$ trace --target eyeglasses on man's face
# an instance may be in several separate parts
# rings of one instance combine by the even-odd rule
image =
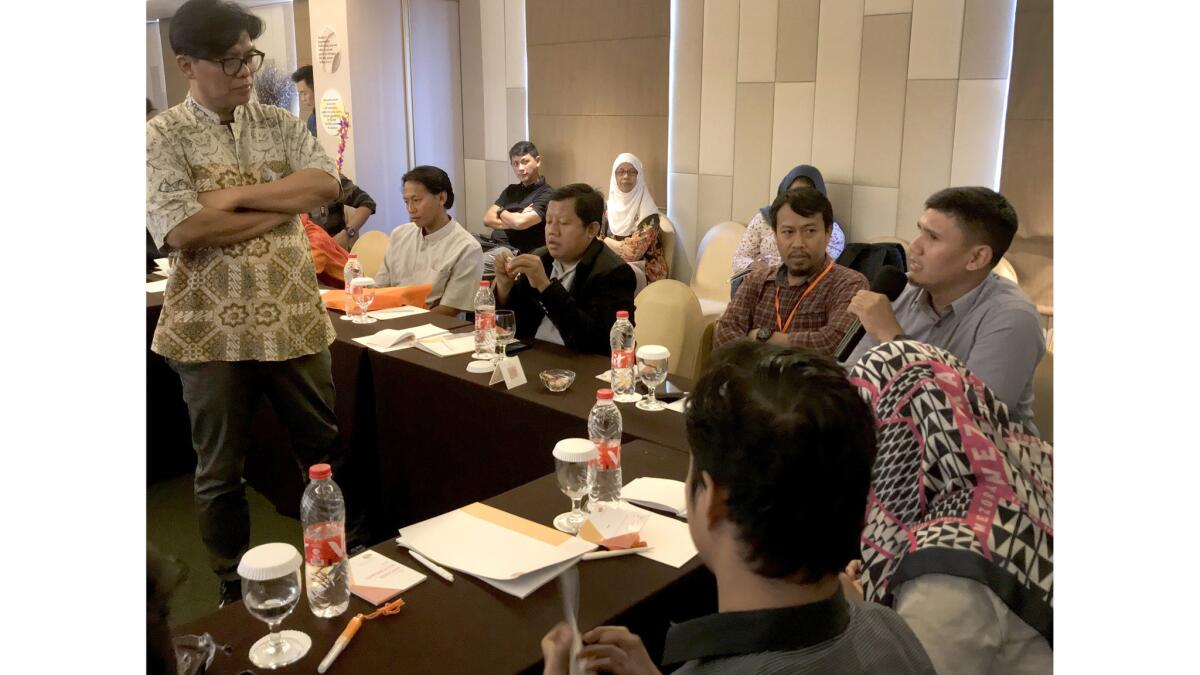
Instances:
[[[224,74],[231,77],[236,76],[241,70],[243,65],[249,68],[250,73],[254,73],[261,68],[266,54],[257,50],[252,50],[242,57],[227,57],[216,59],[203,57],[199,57],[200,59],[221,64]]]

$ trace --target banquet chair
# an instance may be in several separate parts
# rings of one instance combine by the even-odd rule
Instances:
[[[635,337],[638,345],[656,344],[666,347],[670,353],[668,372],[692,379],[698,375],[697,360],[703,321],[699,301],[689,286],[677,280],[663,279],[648,285],[635,299]]]
[[[993,271],[999,276],[1010,280],[1014,283],[1019,285],[1018,275],[1010,262],[1003,256]]]
[[[1053,444],[1053,351],[1048,349],[1044,357],[1035,370],[1034,379],[1034,397],[1033,406],[1034,422],[1037,426],[1041,438],[1049,443]]]
[[[357,255],[365,275],[373,277],[382,263],[389,243],[389,236],[379,231],[370,231],[360,235],[350,251]]]
[[[692,276],[691,287],[699,301],[703,316],[714,321],[723,313],[730,300],[730,282],[734,253],[746,229],[743,224],[733,221],[726,221],[715,226],[708,231],[703,238],[698,249],[696,266]]]
[[[676,247],[676,229],[665,213],[660,213],[660,227],[662,231],[663,242],[662,243],[664,257],[670,272],[674,272],[674,255]],[[668,273],[668,277],[672,276]]]

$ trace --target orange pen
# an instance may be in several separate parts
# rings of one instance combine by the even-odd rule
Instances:
[[[396,614],[404,604],[403,599],[398,599],[386,604],[371,614],[365,616],[360,613],[354,616],[348,623],[318,667],[318,673],[323,675],[349,643],[361,626],[364,620],[372,619],[382,614]]]

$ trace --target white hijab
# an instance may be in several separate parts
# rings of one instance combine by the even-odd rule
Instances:
[[[610,234],[619,237],[629,236],[641,221],[650,215],[658,213],[658,208],[647,188],[642,163],[636,156],[630,153],[621,153],[614,161],[610,175],[610,189],[607,204],[607,215]],[[618,185],[615,172],[622,163],[629,163],[638,171],[635,187],[628,193],[622,192]]]

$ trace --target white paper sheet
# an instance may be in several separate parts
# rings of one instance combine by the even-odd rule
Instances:
[[[638,555],[679,569],[698,553],[691,538],[687,523],[682,521],[645,510],[626,502],[628,508],[634,509],[651,515],[639,534],[640,538],[654,549]]]
[[[397,543],[417,551],[441,565],[477,577],[517,597],[525,597],[555,576],[546,568],[568,566],[597,546],[581,539],[570,537],[555,545],[466,512],[459,509],[401,529]]]
[[[447,357],[474,352],[475,343],[474,333],[465,334],[449,334],[438,337],[430,338],[417,342],[417,348],[440,357]]]
[[[146,283],[146,292],[149,293],[164,292],[168,282],[167,278],[160,280]]]
[[[607,383],[611,383],[611,370],[607,370],[595,376],[599,380]]]
[[[356,338],[352,340],[379,352],[388,352],[413,347],[420,340],[448,333],[449,332],[432,324],[425,324],[415,327],[401,330],[395,329],[384,329],[372,335]]]
[[[428,313],[429,310],[415,306],[407,305],[405,306],[376,310],[367,313],[367,316],[380,320],[384,320],[416,315],[419,314]]]
[[[623,499],[646,507],[669,512],[681,517],[686,515],[685,484],[681,481],[659,478],[643,477],[634,480],[622,487],[621,494]]]
[[[682,414],[685,413],[685,406],[687,401],[687,397],[686,396],[676,401],[666,404],[666,408],[668,409]]]

